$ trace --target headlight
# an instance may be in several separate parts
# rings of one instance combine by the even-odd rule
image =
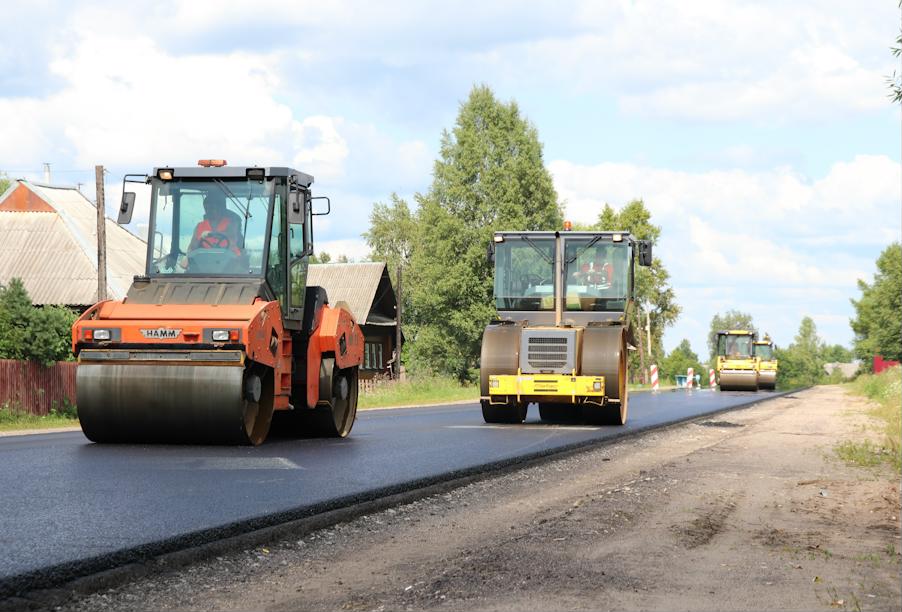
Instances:
[[[499,381],[496,379],[490,379],[490,386],[491,388],[495,388],[499,387]]]
[[[110,330],[106,329],[93,329],[93,336],[94,340],[103,341],[107,341],[111,339],[111,334]]]
[[[229,340],[229,330],[212,330],[212,340],[218,342],[224,342]]]
[[[593,390],[597,391],[601,391],[601,382],[597,381],[593,383]]]

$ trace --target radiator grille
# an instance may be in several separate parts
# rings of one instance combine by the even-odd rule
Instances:
[[[575,366],[575,349],[576,335],[574,330],[544,329],[528,330],[523,331],[520,359],[521,371],[525,373],[571,373]]]
[[[547,369],[558,369],[562,368],[567,364],[568,356],[568,342],[566,337],[533,337],[529,339],[528,350],[528,361],[531,366],[540,370]]]

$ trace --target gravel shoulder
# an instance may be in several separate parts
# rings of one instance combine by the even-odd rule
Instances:
[[[317,532],[218,557],[169,572],[164,570],[115,589],[57,601],[57,610],[395,610],[562,610],[733,610],[900,609],[900,505],[898,476],[885,467],[866,469],[848,466],[835,459],[832,449],[840,440],[868,438],[866,402],[834,386],[824,386],[695,422],[672,427],[485,480]]]

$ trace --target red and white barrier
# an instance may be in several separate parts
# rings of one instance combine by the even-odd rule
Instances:
[[[653,364],[650,367],[650,375],[652,391],[656,393],[659,389],[658,369],[657,365]]]
[[[713,369],[709,369],[709,385],[711,390],[714,390],[716,387],[716,383],[715,370]]]
[[[687,371],[687,388],[691,389],[692,388],[694,387],[694,368],[690,367]]]

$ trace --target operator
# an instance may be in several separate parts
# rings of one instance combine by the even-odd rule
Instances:
[[[196,226],[187,251],[189,253],[197,249],[228,249],[238,256],[242,254],[240,246],[241,224],[241,217],[234,212],[228,209],[225,202],[225,194],[220,190],[212,190],[205,195],[203,203],[205,214],[203,219]],[[180,263],[181,267],[186,269],[188,265],[187,257],[182,257]]]

